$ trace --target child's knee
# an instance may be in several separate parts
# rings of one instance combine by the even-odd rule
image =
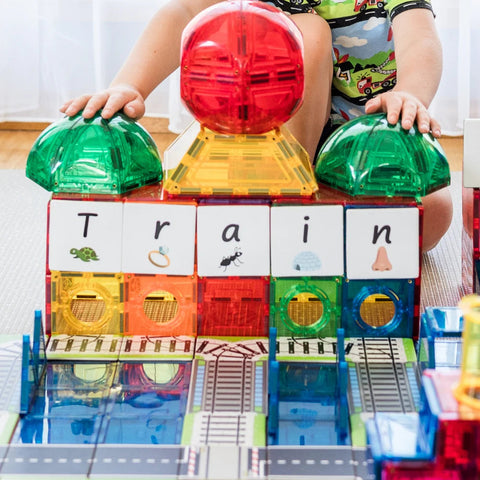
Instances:
[[[444,188],[426,196],[422,200],[424,210],[423,219],[423,252],[427,251],[433,248],[439,242],[450,226],[453,214],[453,206],[449,188]]]
[[[331,30],[326,20],[318,15],[312,14],[296,14],[291,17],[297,25],[302,34],[305,52],[312,56],[327,56],[331,59],[332,51],[332,39]]]

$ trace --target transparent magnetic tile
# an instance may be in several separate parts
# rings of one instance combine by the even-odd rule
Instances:
[[[90,417],[104,414],[108,403],[110,391],[109,389],[99,390],[87,390],[38,390],[29,409],[28,414],[34,417],[63,417],[67,418],[84,417]]]
[[[96,445],[100,428],[103,419],[103,415],[97,415],[89,416],[83,415],[64,417],[45,417],[37,415],[27,415],[19,421],[11,443],[16,444],[89,444]]]
[[[160,411],[141,416],[106,416],[99,439],[99,443],[110,444],[134,444],[155,445],[160,444],[171,445],[180,444],[183,422],[183,416],[167,417]]]
[[[44,130],[34,144],[27,160],[26,176],[46,189],[58,193],[108,194],[113,195],[162,180],[162,167],[159,153],[153,139],[141,125],[121,114],[117,114],[110,120],[103,119],[99,111],[93,119],[85,119],[80,113],[73,117],[66,117],[54,123]]]
[[[318,154],[315,170],[316,178],[321,182],[353,195],[406,196],[416,197],[423,196],[450,184],[449,166],[444,152],[439,142],[430,134],[420,134],[416,125],[409,130],[403,129],[400,123],[389,125],[385,113],[361,116],[344,124],[331,135]]]
[[[85,391],[99,392],[110,388],[114,383],[117,370],[117,363],[113,362],[75,362],[68,361],[64,362],[47,362],[45,374],[43,380],[43,386],[50,391],[54,390]]]
[[[119,364],[118,377],[118,383],[122,385],[123,390],[148,390],[162,392],[167,392],[173,395],[178,394],[187,389],[190,379],[191,363],[187,362],[183,363],[169,362],[164,361],[156,362],[149,361],[147,362],[122,362]]]

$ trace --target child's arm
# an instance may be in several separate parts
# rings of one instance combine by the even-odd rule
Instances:
[[[144,100],[156,87],[163,80],[178,67],[180,58],[180,42],[183,29],[192,18],[201,11],[220,0],[172,0],[157,12],[146,28],[121,69],[107,90],[91,95],[84,95],[65,103],[59,110],[71,117],[83,109],[83,116],[90,119],[97,111],[103,107],[102,116],[107,119],[123,108],[125,114],[133,118],[139,118],[144,114],[145,110]]]
[[[403,128],[408,129],[416,122],[420,131],[424,133],[431,131],[438,138],[441,133],[440,126],[430,115],[427,109],[437,90],[440,80],[442,69],[442,50],[431,11],[424,9],[411,9],[397,15],[393,20],[392,24],[397,66],[397,84],[391,91],[377,96],[366,103],[366,112],[371,113],[379,111],[387,112],[389,123],[396,124],[400,116]]]

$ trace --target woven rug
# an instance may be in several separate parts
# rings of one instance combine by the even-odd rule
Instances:
[[[34,310],[39,309],[44,310],[46,227],[47,202],[51,194],[26,178],[23,170],[0,170],[0,334],[18,334],[31,332]],[[449,231],[435,249],[423,256],[421,312],[427,306],[447,306],[456,305],[461,296],[461,205],[460,172],[454,172],[452,176],[452,195],[454,199],[454,220]]]

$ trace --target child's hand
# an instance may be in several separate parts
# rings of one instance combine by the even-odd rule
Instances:
[[[86,118],[92,118],[98,110],[102,109],[102,117],[106,119],[110,118],[117,112],[121,110],[130,118],[137,119],[143,116],[145,112],[145,106],[143,97],[135,88],[129,85],[122,84],[111,87],[103,91],[93,95],[84,95],[67,102],[60,108],[61,112],[69,116],[73,116],[83,109],[83,116]]]
[[[409,130],[417,122],[418,130],[422,133],[427,133],[431,131],[434,137],[439,138],[441,135],[441,129],[439,123],[431,117],[425,106],[413,95],[406,92],[391,90],[391,91],[381,94],[368,101],[365,106],[365,111],[367,114],[379,112],[386,112],[389,124],[396,124],[401,117],[401,124],[404,129]]]

